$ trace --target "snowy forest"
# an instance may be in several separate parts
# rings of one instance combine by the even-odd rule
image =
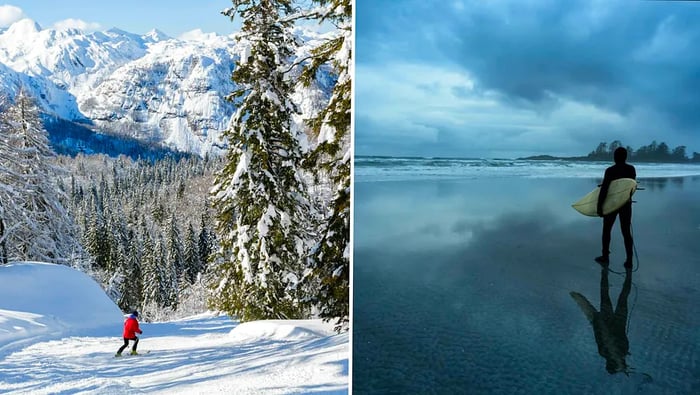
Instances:
[[[122,310],[138,309],[146,320],[162,320],[213,309],[245,321],[260,319],[300,319],[318,317],[334,321],[338,332],[349,328],[350,218],[350,130],[352,41],[350,0],[315,0],[308,9],[300,9],[290,0],[235,0],[223,15],[243,21],[238,39],[247,44],[231,76],[237,90],[224,93],[238,108],[224,134],[229,150],[220,157],[167,156],[157,159],[133,159],[124,155],[58,155],[52,148],[37,101],[21,89],[14,99],[0,101],[0,264],[16,261],[41,261],[73,266],[93,276]],[[293,119],[300,113],[292,99],[295,86],[311,83],[321,67],[330,67],[337,80],[326,106],[296,128]],[[292,30],[297,23],[312,21],[334,25],[337,34],[319,44],[308,58],[292,62],[297,42]]]

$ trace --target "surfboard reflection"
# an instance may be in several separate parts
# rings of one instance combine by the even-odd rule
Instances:
[[[570,292],[571,296],[580,308],[592,326],[599,353],[606,361],[606,370],[611,374],[622,372],[629,375],[630,370],[626,362],[626,357],[629,353],[629,343],[627,334],[628,305],[627,300],[631,289],[632,275],[630,270],[626,271],[625,280],[614,311],[609,293],[608,269],[603,268],[601,272],[600,293],[600,311],[596,310],[586,297],[576,292]]]

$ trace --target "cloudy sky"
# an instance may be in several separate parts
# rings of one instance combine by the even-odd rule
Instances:
[[[535,154],[570,155],[587,154],[603,141],[619,140],[635,149],[654,140],[673,146],[686,145],[688,153],[700,150],[700,23],[700,2],[613,0],[570,1],[394,0],[356,0],[356,108],[355,152],[360,155],[391,155],[473,157],[514,157]]]
[[[114,1],[92,0],[16,0],[12,2],[0,2],[0,28],[9,26],[13,22],[23,18],[29,18],[39,23],[43,28],[50,28],[70,26],[92,31],[109,29],[115,27],[133,33],[144,34],[156,28],[173,37],[178,37],[185,33],[198,29],[208,33],[213,32],[225,35],[233,33],[235,25],[226,17],[220,14],[221,10],[231,6],[231,0],[122,0]]]

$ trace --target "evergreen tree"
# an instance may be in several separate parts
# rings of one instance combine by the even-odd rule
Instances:
[[[589,159],[603,160],[607,160],[609,155],[607,147],[607,143],[603,142],[601,142],[596,149],[588,154]]]
[[[183,232],[189,224],[188,219],[200,217],[206,225],[201,235],[208,252],[214,248],[208,206],[199,204],[208,197],[208,189],[203,186],[212,184],[213,170],[222,160],[212,160],[207,164],[196,157],[177,161],[170,159],[151,161],[134,161],[129,158],[110,158],[100,155],[79,155],[71,160],[59,156],[56,161],[70,171],[72,180],[69,184],[66,177],[67,195],[73,192],[73,199],[67,199],[72,216],[78,219],[81,237],[93,263],[92,274],[102,285],[117,304],[125,310],[136,308],[143,309],[148,319],[166,319],[175,315],[182,299],[178,292],[188,288],[186,303],[188,307],[201,306],[204,295],[197,295],[183,283],[188,272],[194,282],[203,268],[187,269],[187,253],[200,257],[197,233]],[[190,192],[178,197],[177,192],[182,184]],[[162,242],[156,252],[156,244],[158,240]],[[156,186],[156,177],[162,182]]]
[[[200,231],[198,241],[198,245],[199,259],[202,265],[201,272],[205,272],[215,243],[214,234],[209,227],[209,217],[206,210],[201,217]]]
[[[307,160],[307,167],[316,171],[318,177],[329,177],[334,188],[333,200],[321,230],[321,239],[314,249],[310,258],[313,274],[307,278],[309,282],[320,282],[319,289],[311,301],[320,308],[320,316],[326,319],[337,319],[336,331],[346,327],[349,322],[350,223],[351,178],[350,174],[351,146],[350,140],[351,122],[352,9],[351,0],[316,0],[320,6],[319,21],[330,21],[338,26],[340,34],[317,47],[312,51],[313,59],[302,75],[302,81],[307,84],[311,83],[321,65],[330,63],[339,77],[327,106],[310,123],[314,133],[318,138],[318,146],[312,151]]]
[[[192,224],[190,222],[187,232],[187,236],[185,240],[184,252],[185,274],[186,279],[189,284],[194,284],[198,276],[203,270],[203,266],[200,260],[200,255],[198,249],[198,241]]]
[[[36,260],[66,264],[74,254],[80,254],[81,248],[77,240],[73,221],[64,208],[60,189],[55,186],[60,170],[51,164],[54,154],[49,145],[48,136],[43,126],[37,105],[22,88],[15,98],[14,103],[5,106],[0,113],[0,129],[3,153],[0,157],[0,169],[3,169],[0,192],[3,203],[3,237],[0,241],[7,251],[7,259],[16,260]]]
[[[185,260],[184,258],[182,242],[174,213],[173,212],[167,226],[166,259],[173,268],[175,277],[178,278],[182,275],[185,269]]]
[[[141,310],[143,280],[139,253],[140,249],[135,235],[133,231],[129,231],[125,246],[124,246],[121,263],[119,270],[123,277],[119,289],[121,297],[118,304],[123,311],[128,311],[134,309]]]
[[[671,155],[670,154],[668,145],[664,142],[663,142],[658,145],[656,152],[656,156],[659,158],[666,158]]]
[[[687,160],[686,153],[686,146],[679,146],[675,148],[674,148],[671,154],[673,160],[676,161],[685,161]]]
[[[158,267],[158,277],[159,287],[161,294],[160,298],[162,301],[160,306],[176,309],[178,302],[178,293],[179,287],[178,283],[179,279],[178,273],[175,267],[175,262],[169,258],[169,253],[167,250],[169,243],[164,240],[160,235],[156,244],[156,260]]]
[[[608,150],[609,154],[613,154],[616,149],[622,147],[622,145],[621,141],[617,140],[614,140],[614,141],[610,143]]]
[[[141,264],[143,283],[142,292],[143,304],[146,305],[151,303],[160,304],[160,295],[158,283],[157,263],[156,262],[154,245],[151,237],[147,232],[143,232],[143,250],[141,260]],[[145,224],[141,226],[145,229]]]
[[[13,169],[17,168],[17,159],[13,152],[10,148],[10,144],[14,133],[10,123],[6,122],[4,116],[0,116],[0,264],[4,264],[8,263],[7,239],[10,232],[6,225],[12,222],[10,218],[14,210],[12,203],[17,200],[17,191],[11,186],[17,183],[18,176]],[[8,104],[0,100],[0,111],[4,111]]]
[[[107,227],[104,221],[98,213],[93,213],[87,229],[85,233],[85,246],[88,253],[92,256],[94,264],[92,268],[99,270],[108,270],[110,265],[111,245]]]
[[[242,17],[242,30],[239,39],[246,49],[238,61],[232,77],[238,88],[229,97],[238,105],[226,135],[229,143],[225,167],[217,175],[213,192],[213,202],[217,217],[217,225],[221,246],[216,273],[221,282],[214,284],[212,306],[244,320],[284,318],[304,318],[309,315],[298,286],[304,267],[306,229],[304,223],[309,207],[299,172],[301,152],[298,140],[291,131],[291,117],[294,106],[289,99],[291,88],[286,75],[293,50],[293,39],[290,32],[293,22],[284,18],[292,12],[291,0],[232,0],[233,6],[222,13],[232,18],[237,14]]]

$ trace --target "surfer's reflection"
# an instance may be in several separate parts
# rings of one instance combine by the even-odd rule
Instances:
[[[631,270],[627,270],[623,286],[617,301],[616,309],[613,311],[612,302],[609,295],[608,270],[604,267],[601,272],[600,295],[600,311],[596,311],[592,304],[580,293],[572,292],[570,294],[592,325],[599,353],[606,361],[606,370],[611,374],[622,372],[630,373],[625,359],[629,352],[629,343],[626,330],[627,330],[628,306],[627,301],[631,288],[632,275]]]

